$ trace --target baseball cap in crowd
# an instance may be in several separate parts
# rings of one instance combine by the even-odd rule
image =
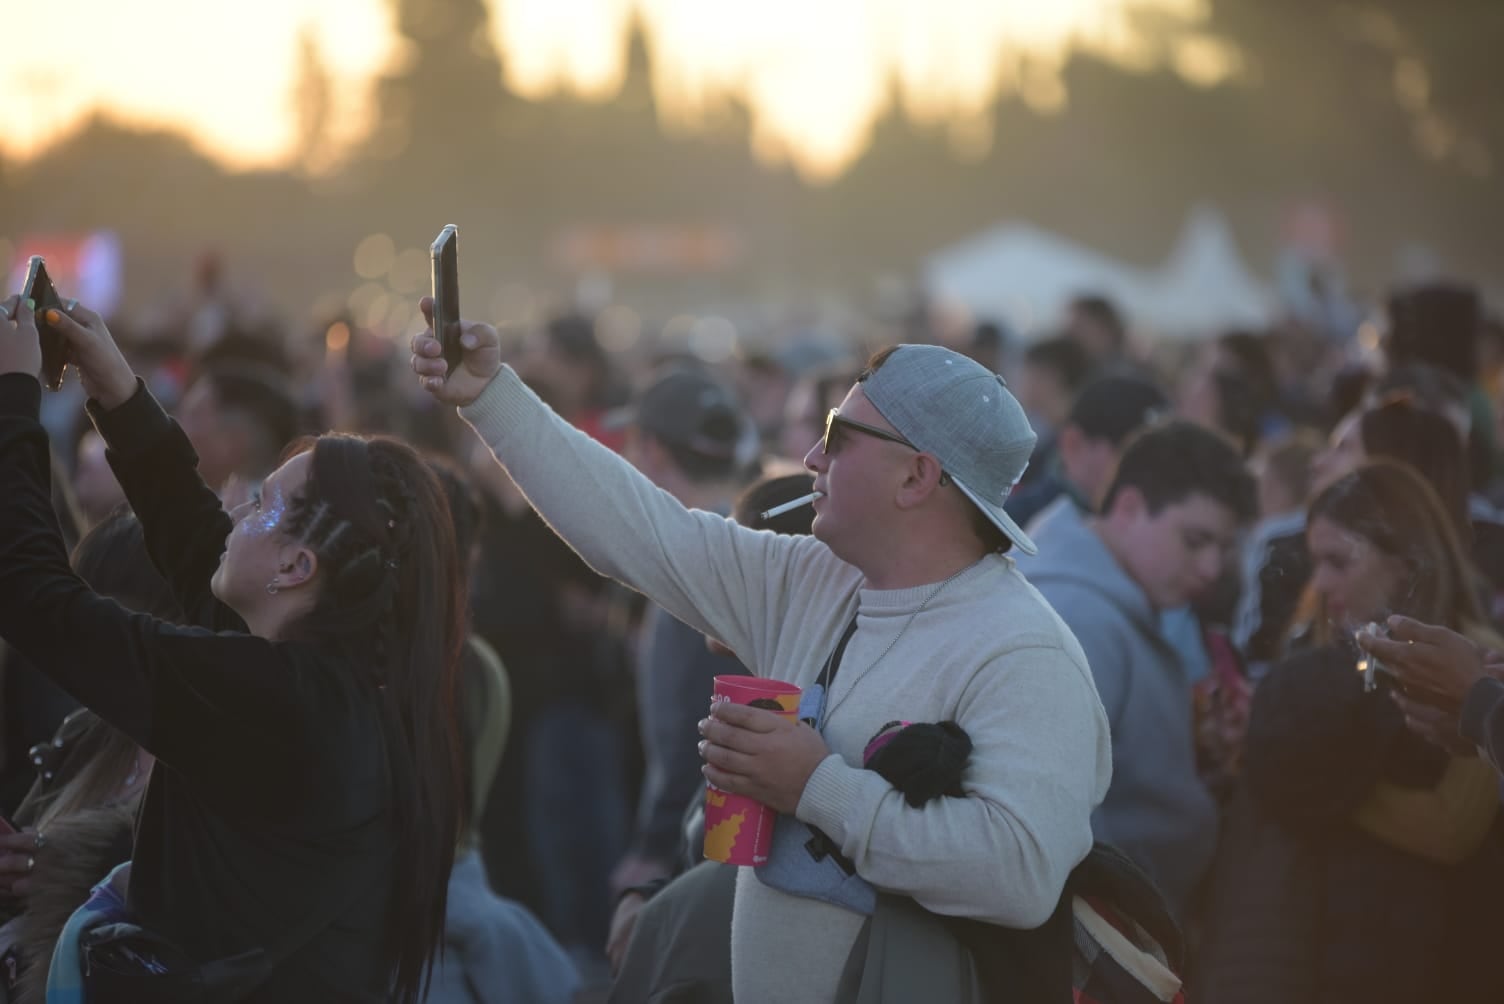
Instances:
[[[612,412],[604,420],[609,428],[634,426],[666,445],[712,460],[737,461],[744,436],[744,423],[741,409],[729,390],[708,375],[691,369],[675,368],[658,377],[630,405]]]
[[[1169,414],[1171,404],[1163,391],[1149,381],[1129,376],[1105,376],[1090,381],[1078,394],[1069,412],[1066,424],[1075,426],[1090,439],[1107,441],[1114,447],[1120,446],[1130,435]]]
[[[1001,377],[966,356],[941,346],[907,344],[898,346],[861,382],[865,397],[911,445],[938,458],[942,469],[963,493],[1025,554],[1037,554],[1036,546],[1002,507],[1024,473],[1037,440],[1023,410]]]

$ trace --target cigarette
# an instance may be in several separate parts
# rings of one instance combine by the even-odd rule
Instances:
[[[820,492],[813,492],[804,496],[779,505],[761,513],[759,518],[766,520],[773,518],[813,502],[824,495]]]

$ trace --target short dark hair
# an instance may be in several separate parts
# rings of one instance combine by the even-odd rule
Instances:
[[[1144,498],[1151,514],[1200,494],[1231,509],[1239,523],[1250,522],[1257,514],[1257,486],[1237,449],[1222,435],[1185,420],[1171,420],[1142,430],[1129,440],[1104,496],[1102,511],[1109,512],[1122,488],[1136,488]]]
[[[736,453],[727,456],[718,456],[697,451],[689,447],[669,442],[651,433],[645,433],[660,444],[669,456],[673,464],[690,480],[698,482],[720,481],[735,475],[740,467]]]
[[[1274,405],[1278,396],[1278,385],[1273,361],[1266,336],[1244,331],[1232,331],[1219,336],[1216,344],[1225,361],[1214,374],[1218,392],[1219,408],[1218,420],[1221,427],[1237,436],[1246,455],[1251,454],[1259,442],[1263,417]]]
[[[216,410],[222,414],[233,414],[249,422],[257,436],[251,461],[253,468],[263,473],[273,469],[287,444],[297,438],[302,431],[299,406],[292,384],[273,368],[249,362],[231,362],[227,360],[207,365],[199,378],[208,381],[213,391]]]
[[[1454,372],[1421,362],[1411,362],[1392,366],[1377,380],[1372,389],[1373,394],[1382,399],[1403,395],[1412,398],[1420,408],[1442,413],[1449,408],[1468,409],[1469,385]]]
[[[755,482],[740,495],[733,508],[733,517],[738,524],[754,529],[767,529],[784,535],[808,535],[812,533],[813,512],[809,506],[803,506],[767,520],[762,519],[761,513],[782,504],[807,495],[813,490],[813,475],[805,472],[765,477]]]
[[[1169,399],[1161,389],[1150,381],[1133,376],[1109,375],[1095,378],[1088,382],[1076,397],[1065,424],[1078,428],[1088,439],[1106,441],[1116,448],[1133,433],[1158,420],[1171,410]]]
[[[1370,459],[1387,458],[1408,466],[1421,475],[1434,491],[1463,543],[1471,543],[1469,508],[1470,473],[1465,445],[1455,426],[1438,412],[1420,407],[1407,398],[1395,397],[1363,413],[1359,421],[1359,431],[1364,453]]]
[[[1482,304],[1477,291],[1472,285],[1454,282],[1437,282],[1396,290],[1389,296],[1386,307],[1389,330],[1385,353],[1392,364],[1416,362],[1431,364],[1451,372],[1465,381],[1472,382],[1477,376],[1477,346],[1483,322]]]
[[[1108,331],[1116,347],[1121,347],[1126,338],[1126,324],[1121,313],[1114,303],[1105,296],[1098,294],[1087,294],[1074,297],[1070,304],[1072,310],[1088,317]]]
[[[461,563],[467,565],[479,545],[486,528],[485,506],[481,493],[468,473],[453,458],[437,453],[426,453],[423,458],[435,475],[448,503],[454,533],[456,553]]]
[[[1034,343],[1024,353],[1024,364],[1050,370],[1057,376],[1066,392],[1072,395],[1076,394],[1086,381],[1091,371],[1092,362],[1086,351],[1077,340],[1064,336],[1057,336]]]

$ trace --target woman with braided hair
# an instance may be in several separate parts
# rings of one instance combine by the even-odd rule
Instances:
[[[141,809],[124,907],[97,928],[66,933],[54,956],[52,977],[82,981],[88,1002],[131,997],[158,1000],[419,1001],[443,927],[446,888],[462,814],[463,769],[454,730],[453,677],[463,636],[464,588],[445,497],[431,471],[412,449],[396,441],[329,434],[295,444],[253,498],[227,514],[197,474],[189,442],[131,371],[99,316],[74,304],[45,313],[82,376],[92,418],[109,446],[111,463],[145,531],[148,549],[193,627],[173,626],[96,596],[71,571],[48,503],[48,444],[38,414],[40,348],[31,306],[12,297],[0,306],[0,589],[0,636],[89,707],[157,757]],[[146,957],[166,972],[131,972],[122,962]],[[80,972],[58,973],[75,936]]]

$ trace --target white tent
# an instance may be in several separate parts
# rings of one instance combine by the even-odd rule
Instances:
[[[932,256],[925,264],[925,284],[938,300],[960,304],[977,316],[999,318],[1026,337],[1036,337],[1061,320],[1069,300],[1082,293],[1107,295],[1126,313],[1133,327],[1146,333],[1175,337],[1207,337],[1232,326],[1256,326],[1272,318],[1272,299],[1265,286],[1246,269],[1223,216],[1212,209],[1193,210],[1164,267],[1151,270],[1139,269],[1024,223],[1003,224]]]

